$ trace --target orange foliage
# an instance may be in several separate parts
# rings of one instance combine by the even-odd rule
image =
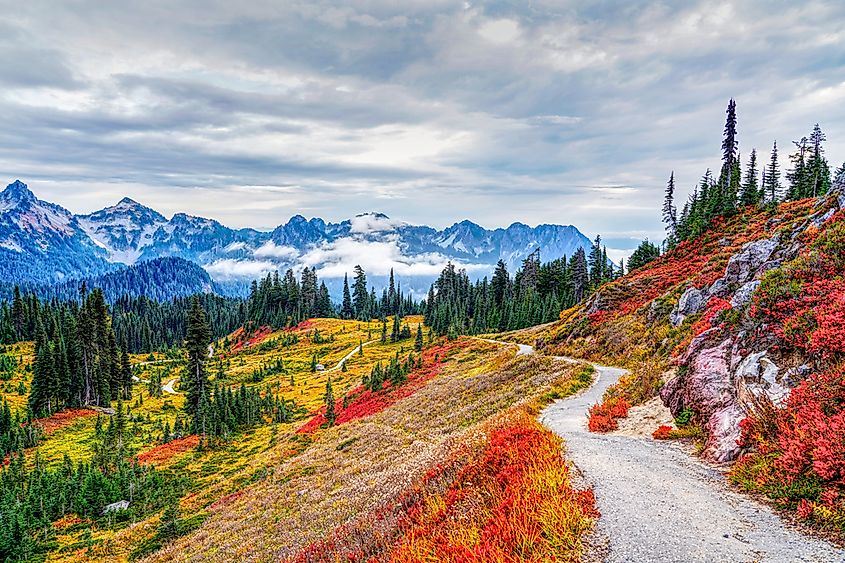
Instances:
[[[138,455],[138,461],[143,464],[150,464],[154,465],[163,463],[175,456],[186,452],[196,447],[199,443],[199,436],[195,435],[188,435],[187,437],[173,440],[167,443],[157,446]]]
[[[52,414],[50,417],[35,419],[32,423],[41,427],[46,436],[70,425],[78,418],[97,415],[97,411],[90,409],[69,409]]]
[[[459,348],[468,344],[467,339],[450,342],[446,342],[424,349],[422,353],[423,367],[412,370],[408,375],[408,380],[401,385],[395,387],[388,381],[383,389],[377,392],[368,391],[362,386],[358,386],[348,394],[352,398],[344,409],[343,404],[343,397],[337,400],[335,406],[336,417],[335,425],[341,424],[380,412],[399,401],[410,396],[425,386],[428,382],[439,374],[447,357]],[[325,424],[325,407],[322,407],[317,414],[297,431],[297,433],[312,433]]]
[[[294,561],[301,562],[358,561],[403,563],[444,562],[449,563],[579,561],[580,536],[591,524],[590,519],[598,516],[592,490],[574,490],[569,480],[569,468],[561,455],[559,439],[538,423],[532,414],[523,409],[515,409],[487,426],[482,447],[472,448],[465,445],[454,450],[449,460],[432,468],[418,484],[389,506],[365,517],[367,534],[344,525],[329,538],[306,548]],[[393,530],[382,526],[386,521],[395,521]]]
[[[661,425],[654,431],[652,435],[655,440],[667,440],[671,438],[671,434],[673,430],[671,426]]]
[[[588,429],[592,432],[597,432],[601,433],[616,430],[618,427],[617,419],[627,417],[630,404],[624,397],[612,397],[604,400],[604,403],[593,405],[589,410]]]

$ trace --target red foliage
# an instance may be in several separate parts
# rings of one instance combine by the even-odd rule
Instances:
[[[140,463],[156,465],[167,461],[175,456],[186,452],[196,447],[199,443],[199,436],[195,435],[186,436],[188,437],[173,440],[167,443],[156,446],[138,455],[137,458]]]
[[[285,332],[293,332],[309,330],[313,328],[317,324],[310,320],[305,320],[292,327],[284,328]]]
[[[562,543],[573,545],[588,525],[587,519],[598,516],[593,491],[575,491],[568,481],[558,481],[570,471],[560,453],[560,443],[528,414],[506,420],[487,431],[487,442],[480,451],[462,447],[455,450],[448,461],[429,471],[419,484],[388,505],[362,518],[360,528],[346,525],[338,529],[327,539],[309,546],[296,557],[296,562],[362,561],[478,563],[490,561],[505,562],[571,560],[577,553],[564,551]]]
[[[700,288],[712,283],[723,275],[730,256],[739,252],[745,244],[772,236],[777,229],[787,227],[793,220],[806,216],[815,203],[814,198],[780,205],[774,221],[770,211],[750,206],[734,217],[727,219],[719,218],[705,234],[697,239],[683,242],[674,249],[642,267],[617,280],[606,285],[601,289],[602,305],[607,314],[596,318],[595,324],[614,318],[630,314],[663,295],[677,285],[689,283]]]
[[[694,337],[699,335],[713,327],[713,321],[718,314],[722,311],[731,309],[732,307],[731,303],[727,300],[716,297],[711,297],[708,303],[702,318],[693,325],[692,330],[692,336]]]
[[[671,426],[661,425],[654,431],[652,435],[655,440],[667,440],[671,438],[671,434],[673,430]]]
[[[348,395],[353,398],[344,410],[342,397],[337,400],[335,406],[336,417],[335,424],[337,425],[378,413],[399,401],[412,395],[440,373],[445,359],[455,350],[465,344],[461,340],[452,342],[446,342],[424,349],[422,355],[423,367],[415,369],[408,374],[408,380],[400,386],[393,386],[387,381],[383,390],[374,393],[361,386],[356,387]],[[325,424],[325,406],[318,413],[297,431],[297,433],[312,433]]]
[[[272,332],[272,327],[264,325],[253,332],[249,333],[243,328],[239,328],[228,337],[231,344],[231,352],[237,352],[245,348],[251,347],[261,343],[269,337]]]
[[[34,424],[41,427],[43,431],[44,435],[49,435],[73,423],[76,419],[96,415],[97,411],[90,409],[68,409],[53,414],[49,417],[32,420]]]
[[[791,392],[785,409],[780,412],[778,424],[778,446],[782,453],[778,463],[788,480],[810,471],[828,482],[845,485],[845,375],[841,367],[811,376]]]
[[[588,429],[592,432],[599,432],[599,433],[612,431],[618,428],[617,419],[627,417],[630,406],[629,402],[623,397],[613,397],[605,400],[603,403],[594,405],[589,409]]]
[[[823,360],[831,360],[845,354],[845,266],[845,212],[840,212],[832,217],[812,236],[813,240],[800,257],[766,276],[757,295],[752,313],[764,326],[761,336],[774,334],[782,347],[800,350]]]

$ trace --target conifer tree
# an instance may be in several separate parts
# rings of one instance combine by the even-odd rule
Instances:
[[[780,173],[778,161],[778,154],[777,143],[775,140],[770,159],[770,163],[766,169],[763,187],[767,203],[774,204],[780,200],[782,188],[780,182]]]
[[[344,278],[341,312],[341,318],[346,319],[350,319],[354,317],[354,312],[347,275],[345,273]]]
[[[423,336],[422,327],[421,323],[418,323],[417,328],[415,340],[415,351],[420,352],[423,347]]]
[[[758,167],[756,149],[752,149],[749,160],[744,182],[741,189],[740,202],[742,206],[757,205],[760,201],[760,190],[758,184],[757,176],[759,172]]]
[[[206,364],[211,336],[211,332],[207,322],[205,313],[198,298],[194,297],[187,319],[187,328],[185,345],[188,357],[188,361],[183,378],[182,385],[186,390],[185,410],[190,414],[197,414],[201,403],[208,400],[209,391]]]
[[[352,297],[352,301],[355,312],[355,317],[359,320],[369,320],[371,311],[369,306],[370,302],[370,296],[367,287],[367,278],[363,268],[359,265],[354,266],[354,275]]]
[[[674,171],[672,171],[666,188],[663,209],[663,222],[665,223],[668,236],[670,240],[674,239],[676,235],[677,225],[677,210],[674,202],[675,186]]]

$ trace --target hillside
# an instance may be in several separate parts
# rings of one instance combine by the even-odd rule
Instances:
[[[96,287],[102,289],[108,302],[112,303],[123,297],[134,297],[143,296],[155,301],[169,301],[177,297],[183,297],[201,293],[221,293],[220,289],[211,279],[207,272],[195,263],[179,258],[159,258],[127,267],[119,267],[107,273],[94,276],[87,276],[69,281],[48,285],[33,283],[17,284],[22,293],[32,293],[43,299],[49,300],[55,298],[62,301],[78,299],[80,285],[84,284],[90,288]],[[0,286],[0,297],[10,302],[14,294],[14,285],[7,283]]]
[[[842,441],[843,391],[841,364],[845,354],[842,321],[845,262],[845,193],[839,184],[827,196],[762,207],[748,207],[731,217],[719,219],[711,229],[620,279],[605,284],[587,301],[562,313],[560,322],[507,336],[537,344],[546,354],[565,354],[628,367],[633,371],[609,391],[605,398],[621,397],[633,404],[642,404],[658,394],[674,415],[691,421],[690,428],[700,428],[702,457],[715,462],[741,461],[732,469],[732,481],[744,489],[762,492],[817,526],[841,534],[845,529],[842,478],[845,473],[845,445]]]
[[[59,561],[98,560],[182,560],[197,559],[315,561],[353,560],[464,561],[470,552],[478,562],[519,549],[531,549],[539,560],[548,556],[577,561],[583,535],[595,514],[590,493],[574,489],[560,455],[560,440],[536,423],[538,408],[554,398],[570,394],[590,383],[590,368],[548,358],[515,356],[512,348],[467,338],[450,341],[425,336],[418,354],[413,339],[381,342],[381,323],[316,318],[286,331],[236,332],[215,343],[208,364],[215,402],[227,401],[226,430],[193,434],[183,410],[187,395],[183,355],[132,356],[132,398],[109,409],[73,409],[25,425],[42,433],[40,443],[0,472],[5,483],[14,476],[16,492],[24,487],[37,496],[48,481],[58,502],[47,504],[33,540],[22,543],[15,529],[0,525],[0,549],[3,553]],[[10,346],[2,357],[13,366],[2,386],[4,398],[15,411],[25,405],[33,359],[32,344]],[[123,447],[142,466],[123,466],[100,449],[122,435]],[[334,425],[327,422],[326,397],[331,390]],[[3,514],[22,514],[16,505],[0,505]],[[403,322],[416,329],[421,317],[406,317]],[[540,524],[549,532],[540,538],[531,531]],[[71,474],[71,484],[61,480],[59,470]]]

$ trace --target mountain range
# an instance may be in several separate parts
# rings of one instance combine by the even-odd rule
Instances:
[[[385,279],[391,267],[407,289],[424,291],[449,260],[476,276],[487,275],[501,258],[512,271],[526,257],[540,247],[544,261],[570,255],[580,247],[588,249],[591,241],[573,226],[543,224],[533,228],[520,222],[490,231],[466,219],[442,230],[422,225],[412,225],[378,213],[365,213],[338,223],[296,215],[271,231],[229,228],[214,220],[178,213],[168,219],[160,213],[129,198],[90,214],[76,215],[58,205],[38,199],[24,182],[17,180],[0,192],[0,282],[52,284],[105,274],[142,262],[168,257],[181,258],[201,265],[223,291],[243,289],[247,282],[276,269],[314,267],[336,295],[343,278],[357,263],[363,266],[375,286]]]

